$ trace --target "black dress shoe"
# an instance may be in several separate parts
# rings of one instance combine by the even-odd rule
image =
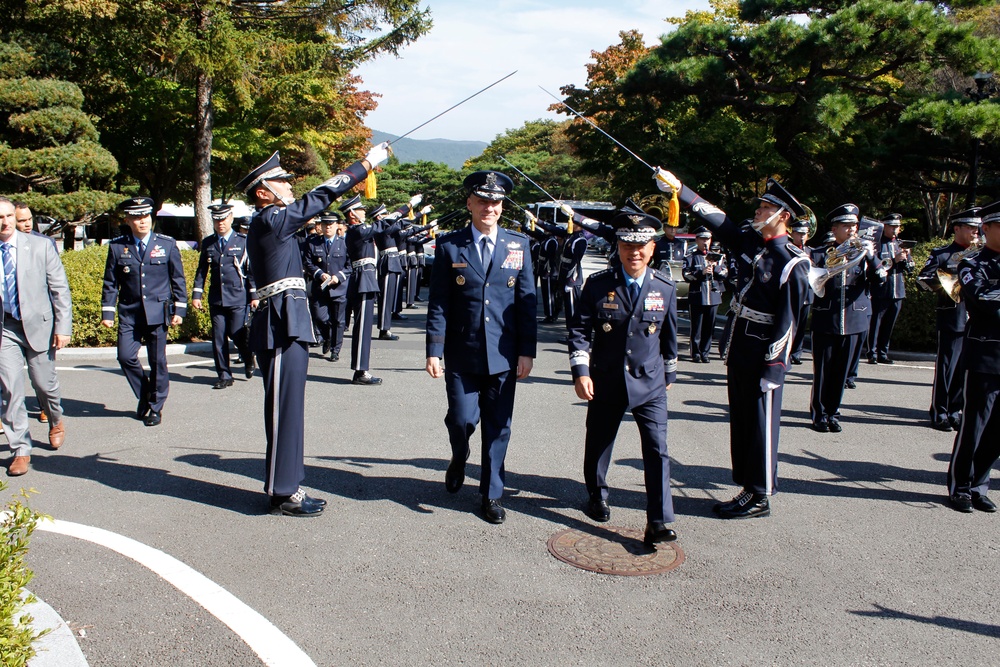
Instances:
[[[848,389],[854,389],[856,388],[856,384],[854,380],[852,379],[847,379],[845,386]]]
[[[312,496],[305,495],[305,500],[313,503],[323,508],[327,507],[327,501],[324,499],[310,497]]]
[[[329,359],[330,362],[338,362],[340,359],[339,353],[332,353]]]
[[[693,355],[691,359],[692,363],[702,363],[702,358],[698,355]]]
[[[137,420],[144,420],[149,412],[150,408],[149,402],[144,398],[139,400],[136,411],[135,416]]]
[[[450,463],[446,471],[445,480],[446,490],[450,493],[456,493],[462,488],[465,478],[466,461],[464,460],[453,458]]]
[[[931,426],[936,430],[944,432],[951,432],[953,429],[951,423],[946,419],[932,421]]]
[[[830,417],[828,423],[829,431],[833,433],[840,433],[843,429],[839,422],[836,418]]]
[[[830,425],[825,421],[820,421],[818,422],[813,422],[812,427],[814,431],[821,433],[825,433],[830,431]]]
[[[799,358],[793,357],[792,356],[790,360],[792,365],[801,365],[803,361]]]
[[[960,430],[962,419],[961,415],[957,416],[951,416],[947,419],[949,423],[955,431]]]
[[[245,361],[244,368],[244,374],[246,379],[250,379],[253,375],[255,370],[255,358],[252,352],[248,352],[248,357]]]
[[[391,314],[391,319],[394,320],[409,320],[408,316],[405,315],[400,312],[399,313],[395,313]]]
[[[893,365],[895,361],[888,357],[881,357],[878,359],[878,363],[888,365]]]
[[[366,371],[356,371],[352,380],[352,384],[373,386],[382,384],[382,379],[371,375]]]
[[[950,495],[948,503],[951,508],[962,513],[973,513],[973,499],[968,495],[959,493],[959,494]]]
[[[330,351],[331,345],[331,341],[324,339],[322,343],[322,347],[321,350],[323,356],[327,355]]]
[[[971,500],[972,505],[975,509],[983,512],[992,513],[997,512],[997,506],[987,495],[973,494]]]
[[[379,335],[377,339],[385,341],[395,341],[400,340],[398,336],[390,333],[388,330],[382,330]]]
[[[234,381],[231,379],[220,379],[215,383],[213,384],[212,388],[216,390],[224,389],[234,385]]]
[[[603,523],[609,521],[611,516],[611,511],[609,505],[604,499],[597,495],[590,498],[587,509],[588,516],[595,521]]]
[[[494,524],[501,524],[505,521],[506,515],[505,511],[501,504],[499,499],[489,499],[484,497],[482,501],[481,508],[484,520]]]
[[[272,496],[270,503],[270,513],[274,515],[281,515],[297,517],[304,517],[317,516],[323,512],[325,505],[321,505],[317,500],[309,497],[300,490],[291,496]]]
[[[876,365],[880,362],[877,358],[873,357],[870,357],[867,359],[867,363],[872,365]]]
[[[701,355],[701,363],[707,364],[711,363],[711,361],[709,357],[705,355]]]
[[[723,519],[737,519],[761,517],[770,515],[769,501],[767,495],[745,491],[728,503],[717,507],[716,513]]]
[[[644,542],[648,547],[660,543],[675,541],[677,538],[676,532],[672,529],[668,528],[663,522],[649,522],[645,528],[644,537]]]
[[[160,425],[162,420],[161,412],[154,410],[150,409],[144,420],[144,425],[148,427]]]

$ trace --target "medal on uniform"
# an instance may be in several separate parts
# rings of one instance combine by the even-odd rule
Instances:
[[[456,278],[456,284],[460,286],[464,285],[466,281],[465,277],[462,275],[458,275]]]
[[[607,333],[611,331],[613,326],[609,323],[605,322],[602,326],[603,331]]]
[[[130,267],[128,266],[123,267],[123,273],[129,273],[130,271]]]
[[[610,302],[614,302],[616,296],[614,291],[611,291],[607,293],[607,301]]]
[[[510,276],[508,280],[508,286],[509,288],[513,288],[515,284],[516,280],[514,276]]]
[[[648,328],[648,333],[650,334],[654,334],[656,330],[656,325],[654,324],[650,324]]]

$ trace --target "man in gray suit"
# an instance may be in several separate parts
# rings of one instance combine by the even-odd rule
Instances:
[[[15,206],[8,200],[0,197],[0,258],[3,267],[0,294],[3,303],[2,336],[0,340],[0,387],[5,408],[0,414],[14,457],[8,469],[9,476],[26,474],[30,462],[31,442],[25,405],[25,386],[22,368],[27,364],[29,377],[43,408],[50,417],[49,441],[55,450],[63,444],[65,431],[58,380],[54,368],[55,351],[69,343],[71,332],[71,298],[66,276],[57,251],[50,241],[20,232],[16,229]]]

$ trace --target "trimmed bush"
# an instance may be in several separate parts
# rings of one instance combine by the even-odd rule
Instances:
[[[936,312],[937,294],[921,289],[916,282],[916,278],[923,267],[932,249],[947,245],[950,241],[938,238],[917,245],[913,250],[912,255],[915,265],[914,271],[906,277],[906,296],[893,332],[891,345],[893,349],[920,352],[933,352],[936,348],[937,333],[936,326]]]
[[[107,246],[96,245],[82,250],[63,253],[62,257],[73,300],[73,333],[71,345],[75,347],[100,347],[116,345],[117,328],[106,329],[99,324],[102,318],[101,301],[104,271],[108,251]],[[197,311],[190,307],[191,293],[199,256],[197,250],[180,250],[185,273],[189,305],[186,317],[180,326],[169,329],[168,342],[200,340],[210,340],[211,323],[207,307],[202,311]],[[206,295],[209,284],[206,280]]]
[[[6,504],[0,523],[2,530],[0,537],[0,665],[7,667],[24,667],[35,654],[32,643],[49,631],[36,633],[31,626],[33,618],[22,610],[24,605],[37,600],[32,594],[24,595],[24,587],[33,579],[33,573],[25,563],[29,539],[42,515],[30,509],[26,503],[29,494],[23,490]],[[0,493],[7,488],[7,484],[0,480]]]

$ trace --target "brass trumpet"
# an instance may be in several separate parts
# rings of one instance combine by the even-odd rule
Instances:
[[[855,237],[851,237],[839,245],[827,249],[826,268],[811,266],[809,270],[808,280],[811,287],[818,297],[823,297],[825,293],[825,285],[828,280],[837,275],[845,272],[857,265],[866,257],[874,255],[874,248],[871,242]]]
[[[960,302],[961,298],[960,294],[961,288],[961,284],[958,279],[957,272],[959,264],[963,259],[981,250],[985,243],[981,237],[976,237],[967,249],[953,254],[950,258],[945,267],[937,269],[936,275],[940,285],[947,295],[956,303]]]

